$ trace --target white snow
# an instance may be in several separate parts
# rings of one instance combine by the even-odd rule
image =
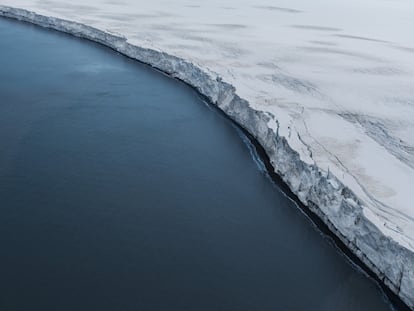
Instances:
[[[412,254],[414,250],[414,208],[411,198],[414,186],[414,2],[410,0],[229,0],[192,1],[188,0],[163,1],[123,0],[11,0],[0,0],[0,5],[26,9],[40,14],[77,22],[126,38],[129,44],[168,53],[194,64],[214,77],[218,76],[236,88],[237,95],[248,101],[250,107],[272,116],[266,126],[286,139],[290,147],[298,153],[301,160],[308,165],[316,164],[319,170],[327,176],[328,172],[337,178],[338,185],[333,177],[330,185],[335,189],[340,189],[339,183],[351,189],[359,199],[363,214],[385,236],[396,242]],[[350,242],[356,228],[350,228],[347,235],[330,213],[336,208],[332,205],[321,211]],[[303,174],[294,184],[293,177],[286,181],[306,205],[307,197],[301,196],[300,189],[305,183]],[[410,277],[406,280],[405,291],[411,294],[414,303],[414,271],[409,271]],[[374,264],[382,273],[388,275],[388,268],[381,269],[380,264]],[[275,167],[280,174],[284,168]]]

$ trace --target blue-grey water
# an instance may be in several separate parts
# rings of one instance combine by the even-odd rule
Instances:
[[[149,68],[95,44],[32,26],[0,19],[0,310],[235,310],[353,310],[390,310],[390,306],[377,285],[351,265],[259,168],[237,129],[225,118],[205,104],[192,89]]]

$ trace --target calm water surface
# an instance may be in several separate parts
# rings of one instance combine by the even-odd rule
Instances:
[[[376,284],[355,270],[259,169],[237,129],[218,113],[206,106],[192,89],[98,45],[27,25],[0,19],[0,310],[7,310],[336,310],[391,310]]]

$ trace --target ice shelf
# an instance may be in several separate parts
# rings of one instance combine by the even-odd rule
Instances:
[[[0,0],[0,15],[23,20],[102,43],[128,56],[149,64],[190,84],[253,135],[265,149],[275,170],[304,204],[317,214],[329,227],[393,292],[414,309],[414,210],[410,197],[414,189],[414,35],[414,5],[413,1],[343,0],[262,0],[160,1],[143,1],[71,0]]]

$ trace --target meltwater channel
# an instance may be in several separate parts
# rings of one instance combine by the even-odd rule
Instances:
[[[189,87],[97,44],[26,24],[0,18],[0,310],[233,310],[345,310],[389,310],[393,308],[376,283],[352,265],[266,175],[243,133],[220,113],[210,107]]]

